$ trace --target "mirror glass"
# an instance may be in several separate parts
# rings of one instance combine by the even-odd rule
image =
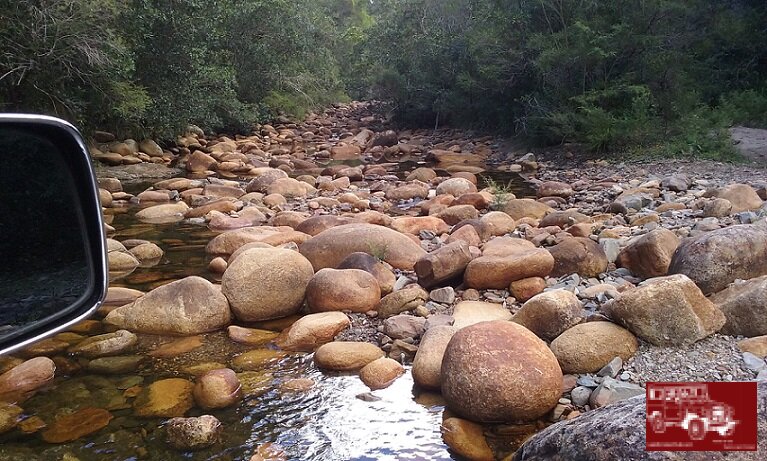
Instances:
[[[65,315],[91,291],[94,280],[83,216],[74,179],[67,161],[66,152],[62,152],[53,139],[28,127],[0,126],[0,245],[0,342],[23,334]]]

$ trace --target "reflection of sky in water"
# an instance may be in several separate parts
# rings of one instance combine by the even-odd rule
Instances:
[[[287,451],[291,459],[336,460],[451,460],[440,434],[443,406],[426,407],[414,401],[412,376],[409,372],[387,389],[372,392],[382,400],[368,403],[355,396],[370,391],[357,376],[323,376],[319,371],[310,377],[318,381],[312,392],[276,399],[264,399],[250,412],[249,419],[257,438],[274,440]],[[256,444],[260,441],[250,440]]]

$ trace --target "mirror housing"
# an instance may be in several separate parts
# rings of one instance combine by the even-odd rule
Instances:
[[[0,171],[0,305],[0,355],[16,350],[62,330],[90,316],[100,305],[106,296],[108,281],[105,234],[98,190],[88,150],[78,130],[67,122],[53,117],[16,114],[0,114],[0,156],[4,161]]]

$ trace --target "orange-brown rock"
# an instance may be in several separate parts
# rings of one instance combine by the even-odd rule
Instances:
[[[554,258],[546,249],[533,249],[524,252],[505,256],[484,255],[471,261],[467,266],[464,276],[465,283],[469,288],[484,289],[490,288],[497,289],[507,289],[513,281],[519,280],[531,277],[547,277],[554,266]]]
[[[556,358],[545,343],[524,327],[513,322],[494,321],[479,323],[459,330],[451,339],[445,352],[442,364],[442,392],[449,408],[460,416],[476,422],[506,422],[535,420],[550,411],[556,404],[561,395],[562,383],[562,373]]]
[[[335,341],[323,345],[318,348],[314,355],[314,360],[318,367],[325,370],[342,371],[353,371],[358,370],[377,359],[384,357],[384,352],[376,346],[370,343],[364,342],[342,341]]]
[[[331,342],[342,331],[350,325],[350,321],[346,314],[339,312],[324,312],[304,316],[285,329],[276,340],[276,344],[282,349],[289,351],[301,351],[312,352],[323,344]]]
[[[315,273],[308,283],[306,290],[306,300],[310,311],[314,313],[318,312],[337,311],[367,312],[375,309],[381,298],[381,292],[376,278],[371,274],[365,271],[357,269],[338,269],[324,268]]]
[[[679,238],[671,230],[660,228],[652,231],[633,241],[618,254],[617,265],[628,269],[633,273],[643,278],[650,278],[666,275],[673,255],[680,242]]]
[[[427,288],[435,286],[462,275],[466,267],[472,259],[468,244],[464,242],[455,242],[439,248],[431,253],[425,255],[416,262],[414,268],[417,275],[419,284]]]
[[[511,282],[510,289],[512,296],[520,302],[524,302],[538,294],[543,292],[546,287],[546,281],[540,277],[530,277],[527,278]]]
[[[90,434],[97,432],[107,426],[114,416],[109,411],[100,408],[86,407],[73,413],[58,417],[49,428],[42,432],[42,439],[49,443],[63,443],[73,441]]]
[[[544,340],[551,341],[566,330],[580,322],[583,318],[583,311],[581,303],[572,292],[562,289],[542,292],[528,300],[514,316],[511,320],[524,326]]]
[[[595,277],[607,270],[608,262],[606,254],[600,245],[588,238],[578,237],[564,239],[561,243],[547,249],[554,258],[554,265],[551,275],[557,277],[576,273],[584,277]]]
[[[621,357],[625,362],[637,352],[638,342],[632,333],[625,329],[610,322],[598,321],[582,323],[567,330],[551,342],[551,350],[557,358],[564,373],[576,374],[595,373],[610,362],[615,357]]]
[[[390,358],[384,357],[375,360],[364,366],[359,373],[360,378],[367,386],[373,390],[382,389],[388,387],[399,377],[405,373],[404,367],[398,362]]]

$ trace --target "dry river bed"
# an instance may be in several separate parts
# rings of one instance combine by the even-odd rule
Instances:
[[[166,149],[151,141],[116,140],[108,133],[96,133],[93,146],[107,226],[111,283],[107,299],[95,317],[0,361],[0,459],[58,460],[145,459],[235,459],[239,460],[370,459],[670,459],[675,456],[644,452],[644,384],[649,381],[760,381],[759,449],[737,459],[767,458],[767,187],[760,169],[700,162],[614,164],[510,153],[500,140],[455,130],[390,130],[366,103],[350,103],[295,122],[283,118],[244,137],[207,136],[195,127]],[[689,452],[673,459],[718,459],[719,454]]]

